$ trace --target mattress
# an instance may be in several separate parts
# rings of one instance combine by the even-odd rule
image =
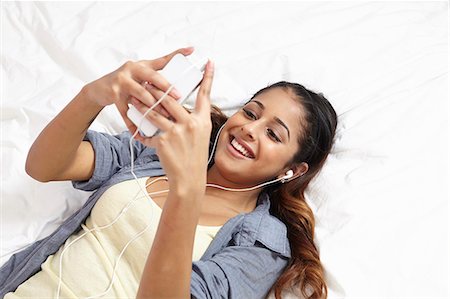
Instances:
[[[25,173],[25,162],[29,148],[40,132],[86,84],[116,69],[128,60],[153,59],[181,47],[194,46],[197,52],[214,60],[216,68],[211,101],[230,115],[259,89],[280,80],[297,82],[312,90],[323,93],[336,109],[339,119],[335,145],[323,169],[308,187],[306,197],[316,217],[315,238],[326,273],[329,298],[443,298],[449,297],[448,183],[449,179],[448,116],[448,1],[425,2],[2,2],[1,111],[1,265],[13,254],[54,231],[66,218],[83,205],[90,193],[73,189],[70,182],[39,183]],[[112,134],[122,132],[126,127],[114,106],[107,106],[92,124],[91,129]],[[287,293],[285,298],[297,298],[295,293]],[[194,103],[194,94],[187,102],[188,107]]]

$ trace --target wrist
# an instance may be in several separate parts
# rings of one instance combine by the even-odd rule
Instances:
[[[181,183],[176,182],[172,183],[169,182],[169,192],[177,197],[189,199],[198,199],[203,198],[206,188],[206,183],[202,184],[197,182],[195,183]]]
[[[88,109],[101,110],[106,106],[99,103],[95,99],[95,93],[92,92],[92,88],[91,83],[89,83],[82,87],[82,88],[79,94],[80,96],[80,101],[84,103],[83,104],[87,106]]]

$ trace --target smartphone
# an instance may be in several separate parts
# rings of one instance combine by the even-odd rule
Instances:
[[[199,85],[202,80],[205,67],[207,62],[207,58],[199,59],[195,62],[182,54],[176,54],[159,73],[165,77],[165,79],[177,89],[181,95],[181,98],[177,100],[181,105]],[[151,137],[160,133],[160,130],[146,118],[142,120],[143,114],[132,105],[130,105],[127,115],[128,117],[139,129],[140,134],[145,137]],[[140,127],[139,126],[142,119]]]

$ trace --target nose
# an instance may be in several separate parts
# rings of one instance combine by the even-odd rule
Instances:
[[[258,123],[257,121],[253,121],[246,124],[241,127],[241,130],[243,137],[249,140],[254,141],[256,136],[257,126],[258,128]]]

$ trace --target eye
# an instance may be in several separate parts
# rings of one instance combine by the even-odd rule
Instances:
[[[256,115],[252,112],[249,110],[243,108],[243,110],[247,117],[249,117],[253,119],[256,119]]]
[[[278,138],[278,137],[274,132],[272,129],[267,129],[268,135],[273,139],[278,142],[281,142],[280,138]]]

